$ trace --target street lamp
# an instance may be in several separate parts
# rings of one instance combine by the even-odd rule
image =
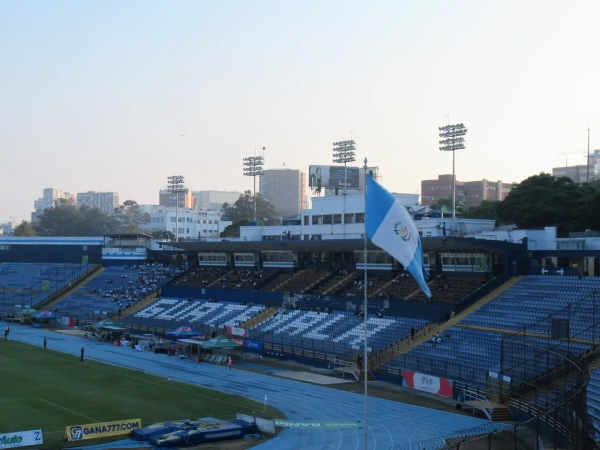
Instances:
[[[256,222],[256,211],[257,207],[256,194],[256,177],[264,174],[263,168],[264,160],[264,156],[252,156],[243,158],[243,174],[246,176],[252,176],[254,180],[253,193],[254,199],[254,203],[253,222],[257,223]],[[265,147],[262,148],[264,153]]]
[[[355,156],[355,140],[347,140],[333,143],[333,162],[338,163],[344,163],[344,195],[346,195],[347,185],[347,163],[356,161]]]
[[[452,200],[452,218],[456,219],[456,188],[455,165],[455,151],[465,148],[463,136],[466,134],[467,130],[463,123],[450,125],[439,127],[439,136],[443,139],[439,141],[440,146],[439,151],[452,151],[453,158],[452,159],[452,177],[453,181]]]
[[[176,194],[176,217],[175,238],[175,242],[178,242],[178,219],[179,193],[182,193],[186,191],[184,184],[184,177],[180,175],[168,176],[168,183],[167,188],[170,193]]]

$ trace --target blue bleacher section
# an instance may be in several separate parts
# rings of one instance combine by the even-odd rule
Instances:
[[[549,318],[550,314],[554,319],[565,318],[570,319],[570,336],[576,338],[599,341],[600,335],[590,319],[594,316],[600,316],[600,311],[596,311],[593,292],[600,292],[600,277],[587,277],[581,278],[570,276],[556,277],[533,275],[522,280],[501,295],[466,318],[461,323],[466,324],[500,328],[508,330],[520,331],[527,327],[527,331],[531,333],[549,334],[551,325]]]
[[[119,305],[112,297],[104,297],[98,294],[78,293],[74,293],[57,303],[54,308],[58,313],[60,317],[62,315],[76,318],[80,320],[95,320],[99,317],[113,315],[119,311]]]
[[[500,333],[457,327],[448,328],[449,337],[444,338],[440,344],[434,345],[428,342],[401,356],[397,357],[386,366],[391,370],[408,370],[470,383],[485,388],[488,371],[492,370],[498,372],[500,368]]]
[[[592,349],[592,345],[586,343],[518,335],[505,335],[502,344],[502,360],[501,369],[504,374],[511,376],[513,386],[517,386],[523,382],[534,378],[566,363],[568,359],[575,360]]]
[[[73,317],[80,320],[84,319],[95,320],[98,316],[113,315],[124,309],[133,305],[155,291],[159,289],[161,285],[169,281],[180,273],[184,269],[173,266],[164,266],[160,264],[149,264],[147,265],[125,266],[110,266],[77,290],[54,305],[60,315]]]
[[[405,354],[396,358],[386,366],[393,370],[410,370],[466,383],[482,388],[486,388],[488,371],[513,375],[513,386],[546,372],[564,361],[561,356],[580,355],[590,349],[591,345],[530,337],[512,339],[503,333],[455,326],[448,329],[449,337],[444,338],[440,344],[434,345],[428,342]],[[548,347],[552,348],[553,352],[548,352]]]
[[[600,370],[596,370],[590,373],[590,380],[587,389],[587,409],[590,422],[594,430],[593,432],[593,436],[596,442],[600,442]]]
[[[237,326],[256,315],[265,308],[261,305],[245,305],[237,302],[215,301],[200,299],[190,299],[163,297],[158,299],[150,305],[134,314],[124,319],[123,323],[139,329],[147,330],[162,329],[173,329],[183,325],[190,325],[207,334],[214,329],[220,330],[228,326]]]
[[[92,268],[92,264],[43,263],[0,263],[0,304],[1,312],[8,313],[15,312],[16,305],[27,306],[33,306],[68,286]]]
[[[343,357],[352,355],[354,351],[364,347],[364,318],[349,312],[324,312],[297,310],[286,310],[250,330],[249,338],[278,345],[293,347],[299,347],[316,352]],[[426,324],[426,320],[387,316],[385,317],[368,317],[367,347],[375,351],[382,350],[410,334],[411,327],[420,328]]]
[[[388,369],[399,370],[406,369],[452,379],[485,388],[488,371],[500,372],[512,377],[513,386],[552,370],[567,358],[576,358],[590,350],[599,339],[599,331],[595,325],[599,322],[600,312],[595,305],[600,288],[600,277],[553,276],[533,275],[520,281],[500,295],[464,319],[456,326],[448,330],[451,337],[439,345],[424,344],[405,355],[396,358],[387,365]],[[569,319],[569,340],[550,340],[552,319]],[[494,330],[473,329],[469,327],[486,327]]]

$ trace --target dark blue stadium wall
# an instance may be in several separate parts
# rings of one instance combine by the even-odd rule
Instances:
[[[33,245],[10,245],[10,250],[6,251],[0,251],[0,262],[18,262],[41,263],[79,263],[102,264],[102,245],[87,245],[69,244],[63,245],[59,244],[55,245]]]
[[[266,304],[270,306],[280,307],[284,301],[284,294],[276,292],[266,292],[231,289],[192,288],[164,285],[161,291],[162,296],[182,298],[210,299],[242,303],[253,303],[257,305]],[[435,321],[443,320],[451,314],[453,306],[448,304],[428,303],[408,301],[387,301],[375,299],[369,300],[368,307],[369,315],[380,313],[383,315],[419,318]],[[333,310],[352,311],[358,306],[362,306],[364,300],[359,297],[325,297],[314,295],[298,295],[295,302],[296,308],[301,309],[327,308]]]

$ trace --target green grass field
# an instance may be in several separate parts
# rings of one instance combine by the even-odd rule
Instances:
[[[117,420],[141,418],[143,426],[164,420],[205,417],[233,419],[236,412],[251,414],[255,412],[266,418],[282,418],[279,412],[271,408],[264,411],[264,405],[247,399],[173,381],[139,372],[87,360],[81,363],[79,357],[43,349],[13,341],[2,341],[0,345],[1,388],[0,393],[0,433],[38,429],[43,429],[44,448],[67,448],[70,444],[63,440],[65,426]],[[110,439],[84,441],[89,444],[108,441]],[[82,441],[74,442],[69,446],[82,446]],[[119,436],[111,439],[121,439],[127,436]]]

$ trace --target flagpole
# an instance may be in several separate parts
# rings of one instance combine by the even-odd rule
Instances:
[[[367,315],[367,250],[368,243],[367,238],[366,225],[365,227],[363,237],[363,246],[364,244],[363,253],[364,264],[363,266],[364,282],[363,280],[364,288],[363,315],[364,319],[364,339],[362,365],[364,380],[364,449],[368,450],[368,394],[367,373],[369,365],[368,362],[367,343],[368,339],[367,326],[368,322]],[[367,159],[365,156],[364,163],[364,190],[365,212],[366,214],[367,206],[366,202],[367,200],[367,179],[368,175],[367,170]]]

